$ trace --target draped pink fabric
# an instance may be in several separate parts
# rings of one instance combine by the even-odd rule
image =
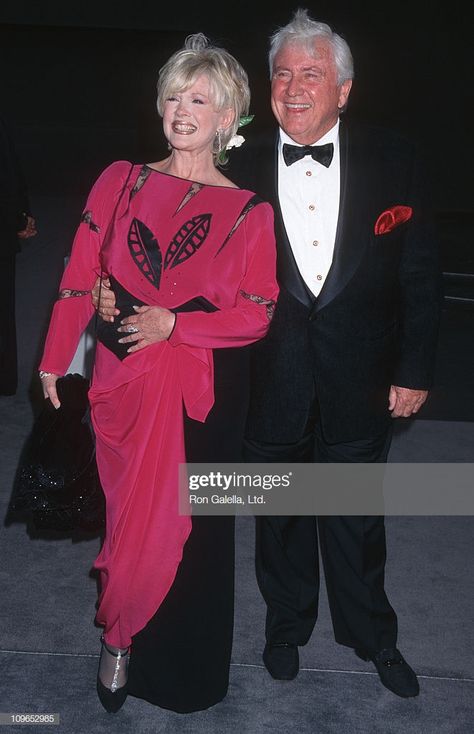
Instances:
[[[108,643],[122,647],[129,645],[133,634],[144,626],[159,606],[172,584],[182,553],[182,549],[191,529],[191,518],[178,515],[178,466],[185,461],[182,413],[183,391],[177,375],[183,370],[191,376],[196,369],[195,358],[186,348],[174,349],[164,342],[156,355],[156,368],[113,389],[113,401],[105,383],[98,388],[94,385],[89,392],[97,441],[97,462],[106,497],[107,519],[107,532],[104,544],[94,565],[101,573],[101,592],[96,621],[104,625]],[[212,406],[211,364],[203,364],[205,372],[201,370],[200,381],[208,383],[206,411]],[[100,371],[107,369],[108,354],[101,350],[97,367]],[[194,417],[205,418],[205,414],[200,413]],[[140,438],[136,441],[129,440],[135,436]],[[116,420],[118,410],[121,420]]]
[[[197,296],[206,298],[219,309],[212,313],[179,313],[174,332],[168,341],[157,343],[126,357],[123,362],[99,342],[89,396],[96,439],[98,469],[106,498],[106,536],[94,566],[100,571],[101,587],[97,620],[103,626],[107,642],[125,648],[156,611],[172,585],[192,523],[190,517],[178,513],[178,468],[185,461],[183,405],[190,417],[203,422],[214,402],[212,348],[249,344],[265,335],[277,293],[272,211],[268,204],[253,201],[252,192],[232,188],[205,186],[159,173],[147,167],[134,166],[132,176],[128,162],[117,162],[105,170],[92,189],[60,287],[80,295],[59,299],[54,307],[40,368],[58,374],[66,373],[79,339],[93,312],[90,296],[83,293],[91,288],[100,269],[99,254],[105,273],[113,275],[132,295],[146,303],[171,308]],[[104,247],[104,231],[118,201],[113,234]],[[137,231],[146,232],[148,250],[137,248]]]

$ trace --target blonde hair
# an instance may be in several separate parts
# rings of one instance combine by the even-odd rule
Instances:
[[[227,50],[212,45],[204,34],[198,33],[186,37],[183,48],[173,54],[160,70],[157,86],[157,105],[158,113],[163,116],[164,104],[166,99],[173,94],[187,89],[203,74],[209,79],[211,100],[216,110],[232,109],[234,113],[233,124],[216,136],[213,146],[214,163],[218,163],[219,156],[238,129],[240,116],[248,114],[250,102],[250,92],[247,73],[236,59]]]

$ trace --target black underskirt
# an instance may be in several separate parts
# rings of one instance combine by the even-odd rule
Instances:
[[[227,693],[232,646],[234,599],[234,517],[217,517],[195,516],[172,589],[146,627],[133,637],[129,671],[129,693],[163,708],[183,713],[206,709],[222,700]],[[215,381],[215,403],[204,425],[185,416],[186,457],[188,462],[241,462],[241,447],[248,400],[248,348],[214,349]]]

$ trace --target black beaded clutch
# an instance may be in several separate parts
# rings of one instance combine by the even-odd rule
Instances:
[[[58,396],[61,402],[60,408],[56,410],[50,400],[45,400],[42,409],[36,419],[20,464],[9,508],[9,514],[27,515],[36,530],[51,530],[65,532],[80,529],[90,532],[101,530],[105,524],[105,501],[98,475],[95,456],[95,442],[90,420],[88,396],[89,380],[78,374],[68,374],[57,381]]]

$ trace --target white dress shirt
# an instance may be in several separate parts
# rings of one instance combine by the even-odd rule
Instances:
[[[334,147],[334,156],[328,169],[308,155],[288,166],[284,162],[282,148],[284,143],[298,145],[280,128],[278,160],[278,193],[285,229],[299,270],[306,284],[316,297],[322,288],[332,262],[339,209],[340,187],[339,122],[315,144],[320,145],[333,142]]]

